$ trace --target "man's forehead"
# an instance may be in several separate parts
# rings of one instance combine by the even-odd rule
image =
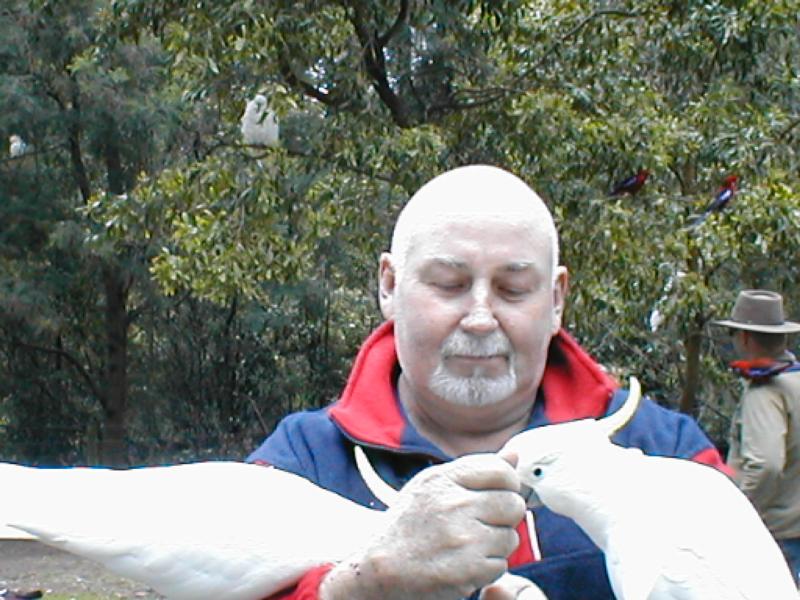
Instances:
[[[472,270],[476,268],[488,268],[510,272],[545,269],[553,261],[551,240],[546,232],[525,221],[494,223],[489,220],[470,220],[457,222],[447,220],[440,223],[428,223],[413,233],[409,241],[406,257],[422,268],[429,266],[465,270]]]
[[[448,214],[431,214],[427,220],[418,222],[410,232],[410,240],[414,245],[428,249],[438,249],[443,252],[448,248],[478,246],[487,251],[497,251],[517,249],[521,252],[536,252],[540,249],[549,246],[550,237],[548,228],[542,223],[534,220],[529,213],[505,214],[446,213]]]
[[[419,263],[422,268],[430,267],[434,268],[438,267],[461,271],[470,271],[473,267],[471,262],[458,256],[450,255],[441,255],[432,254],[420,257]],[[539,266],[534,260],[518,259],[511,259],[500,263],[496,266],[499,270],[511,273],[523,272],[536,270]]]
[[[558,261],[557,235],[551,214],[542,199],[524,182],[514,175],[500,169],[483,165],[473,165],[452,170],[437,177],[425,184],[409,202],[398,217],[393,234],[391,251],[401,266],[413,248],[423,246],[428,250],[440,240],[457,240],[460,244],[478,243],[495,253],[500,253],[510,244],[516,244],[521,251],[516,257],[538,261],[549,258],[554,262]]]

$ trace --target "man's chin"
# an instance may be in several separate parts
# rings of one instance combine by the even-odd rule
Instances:
[[[479,407],[497,404],[509,397],[516,391],[516,381],[511,375],[497,378],[475,377],[466,378],[462,377],[449,377],[439,378],[432,383],[431,387],[432,391],[449,403],[460,406]]]

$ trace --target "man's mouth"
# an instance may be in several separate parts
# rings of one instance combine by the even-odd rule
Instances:
[[[446,358],[452,359],[482,361],[497,359],[504,359],[507,357],[501,354],[481,355],[452,354]]]
[[[502,375],[506,373],[508,369],[508,356],[498,354],[488,355],[471,355],[455,354],[446,357],[452,371],[460,375],[469,375],[480,374],[481,376],[494,377]],[[479,370],[479,374],[474,372]]]

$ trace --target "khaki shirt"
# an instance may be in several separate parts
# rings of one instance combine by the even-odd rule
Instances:
[[[800,538],[800,371],[782,373],[764,382],[748,382],[732,422],[728,463],[736,472],[736,481],[742,491],[749,497],[769,529],[777,539]]]

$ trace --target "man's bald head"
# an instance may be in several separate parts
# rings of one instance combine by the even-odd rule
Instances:
[[[443,223],[455,220],[480,223],[491,221],[502,221],[530,226],[534,231],[547,237],[552,254],[553,274],[558,263],[558,235],[550,212],[540,197],[522,180],[508,171],[488,165],[470,165],[447,171],[424,184],[404,207],[397,220],[392,238],[391,251],[396,275],[400,278],[407,257],[417,237],[433,230]]]

